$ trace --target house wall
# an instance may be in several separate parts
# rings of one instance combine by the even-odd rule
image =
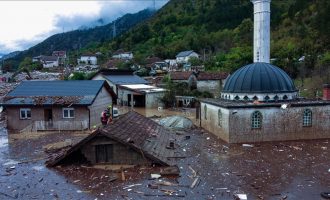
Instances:
[[[42,65],[44,66],[42,67],[47,68],[58,67],[59,66],[59,62],[57,61],[48,61]]]
[[[112,98],[110,93],[109,93],[104,86],[95,99],[92,105],[90,107],[89,105],[90,113],[90,124],[92,128],[94,125],[98,125],[101,123],[100,119],[102,111],[103,111],[110,105],[112,105]]]
[[[162,103],[160,99],[164,96],[165,92],[159,92],[155,93],[147,93],[145,99],[146,97],[146,108],[158,108],[161,104],[162,106]]]
[[[109,81],[108,79],[104,78],[104,76],[100,74],[96,74],[98,75],[94,76],[92,80],[106,80],[109,85],[116,94],[117,94],[117,89],[116,85]]]
[[[220,97],[220,93],[222,90],[221,80],[198,80],[197,83],[197,89],[200,91],[207,91],[213,94],[215,98],[216,98]]]
[[[229,138],[225,136],[220,135],[220,138],[228,142],[233,143],[253,142],[274,141],[308,139],[330,138],[330,106],[317,106],[295,107],[290,107],[284,110],[278,107],[270,108],[251,108],[229,109],[222,108],[208,104],[207,105],[207,113],[216,113],[218,108],[224,109],[228,116],[228,128]],[[215,128],[214,122],[211,120],[204,120],[204,107],[205,103],[202,103],[201,112],[202,117],[201,120],[202,127],[211,132],[219,136],[219,130]],[[262,114],[262,126],[258,129],[251,129],[251,116],[254,111],[260,111]],[[303,113],[305,109],[310,109],[312,112],[312,127],[303,127]],[[212,115],[211,119],[215,117]]]
[[[75,118],[63,118],[63,114],[62,109],[64,107],[42,107],[17,106],[13,107],[6,107],[7,117],[7,126],[8,130],[19,131],[28,127],[32,127],[30,131],[36,129],[40,130],[44,130],[46,126],[44,122],[45,121],[44,110],[47,109],[52,109],[53,124],[58,125],[63,130],[80,130],[85,127],[88,128],[89,116],[89,112],[87,107],[75,107],[71,106],[75,109]],[[31,108],[31,119],[20,119],[20,108]],[[56,123],[60,121],[62,123]],[[74,126],[72,125],[77,124]]]
[[[190,58],[194,57],[199,58],[199,55],[197,53],[193,52],[189,55],[184,57],[176,57],[177,64],[178,63],[187,63],[188,62]]]
[[[230,111],[228,109],[222,108],[209,104],[208,104],[201,102],[201,111],[200,115],[201,119],[201,126],[218,137],[227,142],[229,142],[229,128],[230,130],[229,124],[230,116],[229,118],[229,113]],[[220,110],[222,114],[222,122],[220,127],[219,123],[218,116],[218,111]],[[207,108],[206,115],[205,117],[205,104]]]
[[[117,100],[119,104],[126,106],[127,106],[133,103],[133,99],[131,98],[131,102],[128,102],[128,94],[132,94],[131,95],[133,98],[133,95],[141,95],[132,91],[121,88],[118,88],[118,100]]]
[[[96,145],[107,144],[112,144],[113,146],[113,158],[107,163],[110,164],[118,164],[139,165],[148,164],[151,162],[149,161],[143,157],[143,155],[139,153],[127,146],[110,139],[104,136],[97,136],[92,140],[87,143],[81,148],[81,152],[83,153],[87,160],[94,164],[96,163],[96,154],[95,147]]]
[[[96,65],[97,63],[97,58],[94,56],[81,56],[81,58],[77,61],[80,62],[78,61],[83,62],[85,62],[87,65],[89,60],[90,62],[90,64]]]

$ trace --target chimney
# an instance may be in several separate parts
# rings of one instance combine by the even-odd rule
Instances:
[[[330,101],[330,84],[324,84],[323,87],[323,100]]]
[[[254,62],[261,62],[270,63],[270,4],[271,0],[251,0],[254,6],[254,58]]]

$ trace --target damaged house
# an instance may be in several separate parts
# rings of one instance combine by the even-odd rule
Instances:
[[[139,114],[133,111],[131,111],[121,116],[112,123],[103,128],[97,130],[82,140],[62,154],[47,162],[47,166],[54,166],[62,164],[77,163],[102,164],[127,165],[141,165],[158,164],[164,166],[173,165],[176,157],[179,157],[181,153],[174,142],[177,138],[176,134],[166,129],[154,121]]]
[[[110,104],[112,104],[112,100],[116,96],[106,81],[85,81],[24,81],[19,85],[4,98],[3,106],[5,107],[7,114],[7,125],[8,129],[13,131],[28,132],[51,130],[81,130],[88,129],[96,125],[100,124],[100,113]]]

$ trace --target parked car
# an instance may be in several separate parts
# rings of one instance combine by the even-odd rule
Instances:
[[[115,118],[119,116],[119,112],[118,108],[115,108],[114,106],[113,111],[113,118]]]

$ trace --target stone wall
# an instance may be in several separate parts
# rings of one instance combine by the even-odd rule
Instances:
[[[216,98],[220,97],[220,93],[222,90],[221,80],[198,80],[197,83],[197,89],[200,91],[207,91],[213,94],[214,96],[214,98]]]

